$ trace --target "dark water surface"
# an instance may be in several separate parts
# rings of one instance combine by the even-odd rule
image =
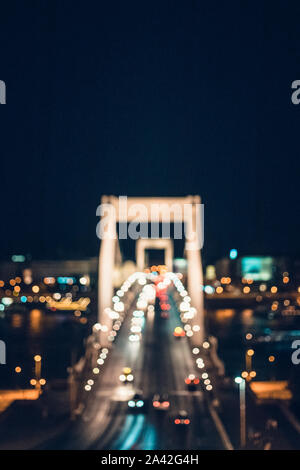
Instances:
[[[0,319],[0,337],[6,344],[6,365],[0,365],[0,389],[20,386],[28,388],[30,379],[34,377],[34,355],[42,355],[42,377],[48,380],[67,377],[67,368],[71,363],[72,358],[78,358],[83,349],[83,339],[90,330],[89,321],[85,320],[82,324],[79,319],[74,317],[73,312],[52,312],[43,310],[39,308],[18,309],[5,312]],[[22,372],[18,374],[14,371],[16,366],[21,367]]]
[[[296,366],[292,364],[291,357],[293,350],[291,347],[293,340],[300,339],[300,316],[279,318],[268,311],[262,311],[250,309],[220,309],[218,310],[212,310],[207,312],[207,320],[211,334],[217,337],[219,342],[219,351],[220,357],[224,360],[226,367],[226,373],[233,377],[239,375],[245,368],[245,353],[248,348],[255,350],[252,359],[252,369],[257,372],[256,380],[262,380],[275,379],[279,380],[288,379],[292,371]],[[246,336],[249,332],[253,337],[247,341]],[[269,361],[269,356],[274,356],[274,362]]]

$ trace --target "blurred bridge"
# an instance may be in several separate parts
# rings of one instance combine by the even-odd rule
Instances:
[[[187,277],[188,289],[194,311],[192,322],[201,327],[196,331],[193,340],[195,344],[202,344],[204,336],[203,277],[201,255],[201,250],[203,242],[203,222],[199,196],[190,196],[178,198],[118,198],[114,196],[103,196],[100,208],[100,214],[101,244],[99,257],[98,296],[98,322],[105,327],[101,330],[101,344],[107,344],[107,336],[112,327],[112,320],[108,313],[112,307],[113,287],[113,277],[115,264],[121,262],[121,256],[117,232],[117,223],[121,222],[138,224],[145,223],[151,223],[151,236],[153,236],[153,227],[159,234],[158,223],[183,223],[185,227],[185,253],[188,267]],[[141,238],[137,239],[136,250],[137,266],[142,271],[144,267],[144,250],[149,247],[165,250],[165,263],[170,271],[172,271],[173,248],[171,239],[147,238],[143,233]],[[121,233],[122,238],[126,238],[127,234]]]

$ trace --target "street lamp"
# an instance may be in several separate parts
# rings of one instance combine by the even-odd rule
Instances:
[[[35,386],[40,392],[41,386],[40,382],[41,376],[41,363],[42,359],[40,355],[36,355],[34,356],[35,366],[35,374],[36,382]]]
[[[18,379],[20,378],[18,377],[21,372],[22,372],[22,368],[20,366],[16,366],[15,369],[14,368],[16,375],[17,373],[16,378],[16,386],[17,390],[19,388],[20,390],[20,383]]]
[[[246,362],[246,371],[248,372],[248,376],[250,379],[250,373],[252,370],[252,358],[254,354],[254,350],[252,349],[248,349],[246,352],[245,358]]]
[[[275,376],[274,371],[275,371],[274,367],[275,361],[275,357],[274,355],[270,355],[268,358],[269,363],[272,364],[271,369],[271,380],[275,380]]]
[[[237,377],[236,376],[235,381],[239,386],[240,408],[240,444],[241,448],[245,448],[246,446],[246,388],[245,384],[246,384],[245,380],[241,377]]]

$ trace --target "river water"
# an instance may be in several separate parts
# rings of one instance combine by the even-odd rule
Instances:
[[[76,318],[72,313],[66,312],[62,313],[46,311],[40,308],[24,308],[20,310],[11,310],[1,314],[0,323],[0,339],[6,343],[6,365],[0,365],[0,388],[23,387],[28,388],[30,379],[34,378],[34,356],[39,354],[42,358],[42,377],[48,381],[52,379],[63,379],[67,377],[67,367],[83,352],[83,340],[90,330],[90,323],[86,317]],[[20,373],[15,372],[16,367],[22,368]]]
[[[207,318],[210,332],[218,338],[219,348],[219,354],[226,366],[226,374],[234,377],[241,374],[246,368],[245,352],[249,349],[253,349],[254,353],[252,357],[252,365],[251,369],[257,373],[255,380],[266,380],[275,379],[279,380],[288,379],[297,366],[293,365],[291,358],[293,350],[291,346],[293,341],[300,338],[300,316],[288,316],[284,317],[275,315],[267,309],[260,310],[254,309],[223,309],[208,311]]]

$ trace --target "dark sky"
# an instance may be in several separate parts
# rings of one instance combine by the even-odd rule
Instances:
[[[36,258],[94,256],[98,252],[96,208],[102,194],[147,196],[200,194],[205,204],[205,257],[215,258],[227,253],[234,246],[243,254],[278,254],[299,255],[299,155],[300,107],[291,103],[291,82],[300,78],[300,2],[283,1],[148,1],[2,0],[0,6],[0,78],[7,84],[7,105],[0,107],[1,163],[1,258],[16,253],[31,253]]]

